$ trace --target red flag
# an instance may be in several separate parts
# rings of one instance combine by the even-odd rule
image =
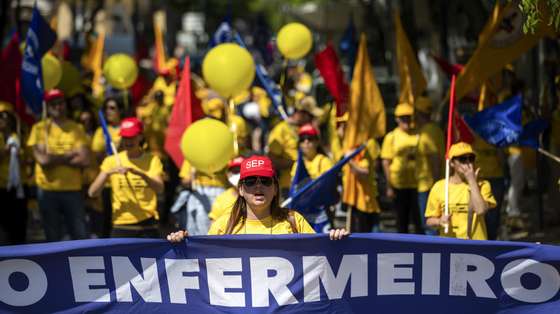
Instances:
[[[20,84],[21,72],[22,56],[19,47],[19,37],[17,33],[14,33],[9,43],[2,51],[0,62],[0,84],[0,100],[8,102],[14,105],[15,112],[24,123],[30,125],[34,123],[34,119],[32,115],[28,113],[21,95],[21,88]]]
[[[464,66],[460,64],[451,64],[446,60],[440,57],[434,56],[436,55],[431,55],[431,56],[441,69],[443,71],[450,76],[455,75],[459,75],[459,73],[463,70]]]
[[[457,142],[465,142],[471,144],[474,142],[474,136],[471,130],[462,117],[456,112],[455,111],[454,118],[454,143]]]
[[[346,105],[348,101],[349,87],[345,81],[342,69],[335,51],[333,48],[331,43],[329,41],[325,49],[315,55],[315,64],[325,82],[327,88],[335,100],[337,107],[337,116],[342,116],[346,111]]]
[[[200,101],[194,94],[194,92],[191,87],[190,66],[190,59],[186,57],[181,79],[179,85],[167,131],[164,147],[179,169],[182,165],[184,158],[180,148],[180,144],[182,136],[187,127],[195,121],[205,116],[201,106]]]

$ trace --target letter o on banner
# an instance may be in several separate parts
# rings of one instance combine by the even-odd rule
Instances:
[[[8,260],[0,261],[0,302],[13,306],[27,306],[37,302],[46,294],[48,284],[46,274],[39,264],[30,260],[22,259],[12,259]],[[9,279],[12,274],[17,272],[25,274],[29,282],[27,288],[21,291],[18,291],[12,288],[9,282]]]
[[[501,281],[504,291],[511,297],[522,302],[533,303],[540,303],[545,302],[553,298],[558,292],[560,288],[560,275],[556,269],[551,265],[530,259],[519,259],[511,262],[506,265],[501,275]],[[532,289],[528,289],[524,287],[521,281],[521,277],[528,272],[539,277],[540,281],[540,285],[536,288]]]

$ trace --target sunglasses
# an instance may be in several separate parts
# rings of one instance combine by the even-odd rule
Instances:
[[[316,136],[304,135],[299,137],[299,142],[301,143],[307,141],[314,141],[318,140],[318,137]]]
[[[468,154],[470,155],[457,156],[459,157],[452,158],[463,164],[470,163],[474,163],[476,159],[476,156],[472,154]]]
[[[255,186],[259,183],[264,186],[268,187],[272,186],[273,182],[273,178],[269,177],[250,176],[242,180],[242,184],[247,187],[250,188]]]
[[[109,110],[116,110],[119,109],[115,106],[107,106],[106,109]]]

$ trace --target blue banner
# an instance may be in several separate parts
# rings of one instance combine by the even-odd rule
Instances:
[[[290,313],[485,313],[558,313],[560,309],[560,248],[547,245],[492,241],[474,241],[415,235],[383,234],[355,234],[340,241],[330,241],[326,235],[279,235],[201,236],[191,237],[185,242],[173,244],[164,240],[116,239],[88,240],[5,247],[0,247],[0,312],[51,313],[55,312],[214,313],[261,313],[279,311]]]
[[[41,15],[35,4],[29,29],[28,30],[22,65],[22,94],[26,103],[35,115],[40,115],[42,111],[42,105],[44,88],[42,72],[41,60],[43,56],[54,44],[57,38],[55,33]]]

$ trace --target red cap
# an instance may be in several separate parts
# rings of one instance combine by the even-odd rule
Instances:
[[[255,155],[245,159],[242,163],[240,173],[240,179],[243,179],[247,177],[255,176],[270,177],[274,177],[275,173],[271,160],[268,157]]]
[[[230,161],[227,166],[229,168],[240,167],[243,161],[244,161],[244,157],[240,156],[237,157],[231,160]]]
[[[47,102],[60,98],[64,98],[64,94],[61,90],[57,89],[51,89],[53,90],[46,91],[44,94],[44,100]]]
[[[304,135],[313,136],[317,136],[319,135],[319,131],[311,124],[306,124],[299,128],[298,135],[300,136]]]
[[[143,133],[143,125],[141,121],[134,117],[130,117],[122,120],[120,125],[120,129],[119,133],[121,137],[134,137]]]

